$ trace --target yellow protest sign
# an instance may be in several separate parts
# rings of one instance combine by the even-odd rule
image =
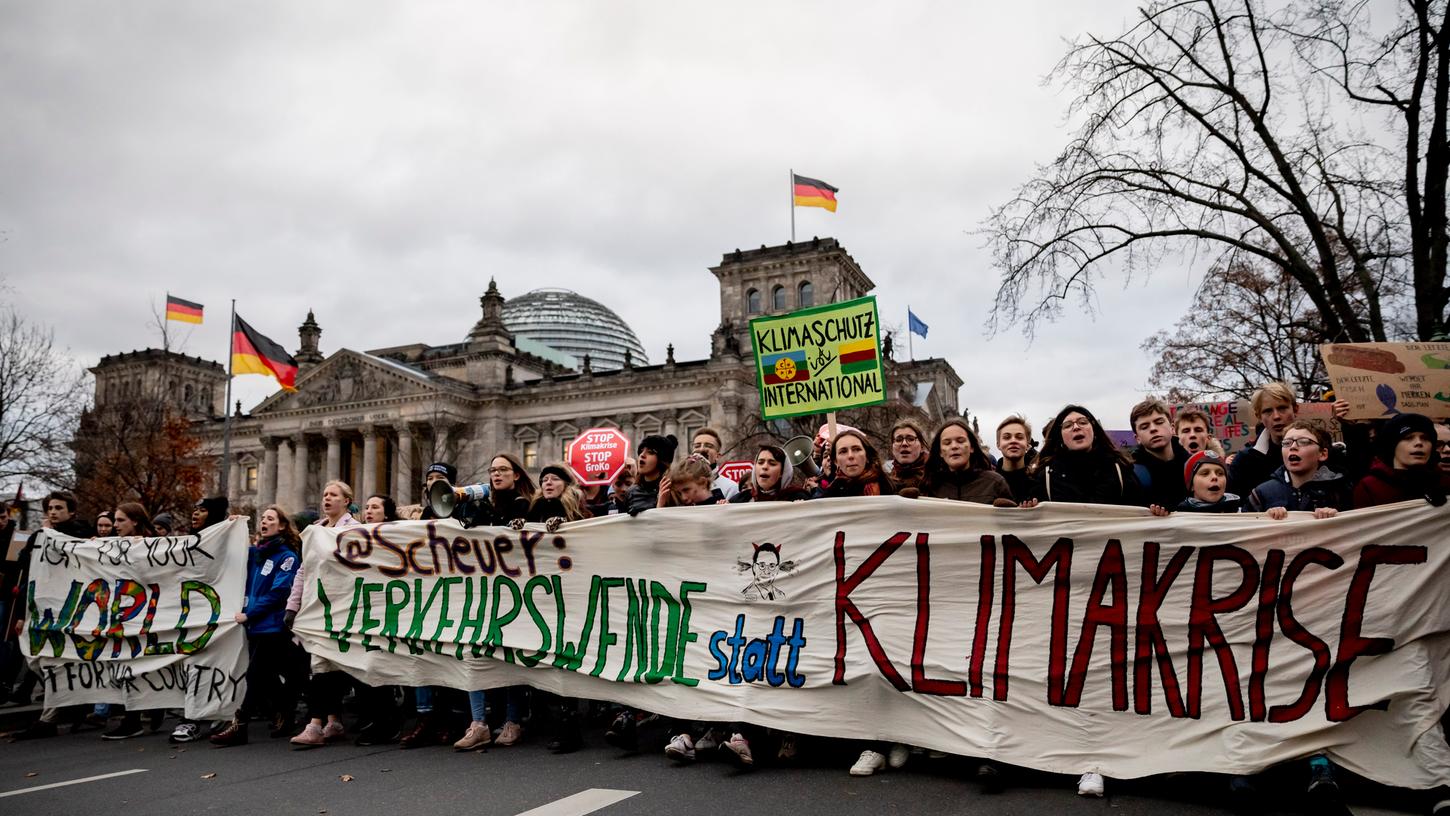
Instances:
[[[763,418],[770,419],[823,413],[849,408],[879,404],[887,400],[880,350],[878,318],[875,297],[866,297],[851,301],[805,309],[783,315],[754,318],[750,324]]]

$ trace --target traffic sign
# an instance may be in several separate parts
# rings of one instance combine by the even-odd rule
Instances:
[[[630,444],[628,438],[615,428],[596,428],[585,431],[569,443],[567,451],[568,465],[583,485],[606,485],[612,483],[629,462]]]
[[[730,461],[721,463],[718,467],[717,472],[720,477],[726,478],[730,481],[738,484],[742,478],[750,474],[753,470],[753,462],[746,460]]]

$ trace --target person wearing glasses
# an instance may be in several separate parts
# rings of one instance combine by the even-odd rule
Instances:
[[[1332,440],[1326,427],[1316,420],[1296,420],[1286,425],[1279,443],[1283,464],[1267,479],[1249,492],[1248,503],[1252,512],[1266,512],[1272,519],[1284,519],[1289,511],[1310,511],[1318,518],[1326,518],[1353,507],[1353,487],[1349,479],[1327,466]]]
[[[1139,481],[1129,460],[1113,443],[1091,412],[1080,405],[1067,405],[1057,414],[1046,432],[1044,446],[1034,466],[1028,506],[1043,501],[1146,506]]]
[[[915,420],[903,419],[895,424],[890,433],[890,467],[889,474],[898,492],[914,490],[919,494],[924,488],[930,456],[924,431]],[[913,497],[912,493],[906,493],[907,497]]]

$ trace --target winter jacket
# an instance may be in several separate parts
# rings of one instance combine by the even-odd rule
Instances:
[[[642,478],[630,488],[626,510],[632,516],[646,510],[656,508],[658,504],[660,483],[661,479],[647,481]]]
[[[1395,469],[1380,459],[1376,459],[1365,476],[1358,483],[1353,490],[1353,507],[1361,508],[1412,500],[1426,499],[1436,506],[1444,503],[1445,495],[1440,483],[1440,475],[1437,470],[1428,468]]]
[[[860,496],[894,495],[895,491],[890,479],[874,467],[865,471],[860,477],[853,479],[840,475],[834,476],[826,486],[818,487],[813,496],[815,498],[851,497]]]
[[[1247,494],[1261,484],[1272,479],[1277,471],[1283,467],[1282,448],[1271,442],[1266,431],[1262,431],[1253,445],[1235,454],[1228,471],[1228,490],[1240,495]]]
[[[592,517],[588,507],[582,505],[579,509],[581,515],[573,519],[569,518],[565,508],[561,500],[557,498],[551,499],[540,496],[530,506],[525,517],[526,521],[534,523],[543,523],[552,518],[560,518],[566,521],[572,521]]]
[[[1105,459],[1090,452],[1065,451],[1058,454],[1051,463],[1039,467],[1032,488],[1031,497],[1043,501],[1146,506],[1139,483],[1133,469],[1116,458]]]
[[[1279,467],[1270,478],[1252,490],[1248,499],[1249,510],[1258,512],[1277,507],[1282,507],[1292,511],[1311,511],[1322,508],[1348,510],[1353,506],[1352,486],[1348,479],[1325,466],[1321,466],[1308,482],[1297,488],[1293,486],[1286,469]]]
[[[1143,489],[1146,503],[1167,508],[1175,507],[1188,497],[1184,472],[1190,453],[1173,437],[1170,441],[1173,456],[1165,462],[1140,445],[1133,451],[1134,471]]]
[[[298,553],[290,547],[281,536],[273,536],[260,542],[250,550],[245,602],[242,609],[247,618],[245,625],[248,634],[265,634],[281,632],[285,629],[283,621],[287,604],[300,564]]]
[[[1186,498],[1173,509],[1177,512],[1208,513],[1238,513],[1243,511],[1243,502],[1239,496],[1231,493],[1226,493],[1216,502],[1205,502],[1191,496]]]
[[[804,500],[810,498],[809,493],[797,484],[787,486],[782,490],[757,495],[757,489],[752,485],[746,485],[734,496],[728,499],[729,503],[743,503],[781,501],[787,502]]]
[[[910,466],[897,464],[891,471],[890,476],[894,486],[895,492],[900,493],[903,489],[914,488],[925,493],[926,489],[927,472],[924,464],[920,461]],[[923,453],[922,460],[927,457]]]
[[[465,527],[486,526],[507,526],[516,519],[526,519],[529,509],[529,501],[513,490],[495,490],[487,498],[470,504],[467,516],[463,523]]]
[[[1023,467],[1013,470],[1002,470],[1003,459],[999,459],[996,464],[997,471],[1007,482],[1013,494],[1014,500],[1020,503],[1030,497],[1032,485],[1031,467],[1037,457],[1036,450],[1028,449],[1023,458]]]
[[[999,499],[1015,503],[1011,490],[1005,478],[995,471],[971,468],[955,471],[938,471],[929,475],[923,488],[923,494],[936,498],[984,504],[992,504]]]
[[[714,477],[711,485],[712,489],[718,491],[728,500],[733,499],[733,497],[739,493],[740,487],[738,483],[728,477],[718,475]]]

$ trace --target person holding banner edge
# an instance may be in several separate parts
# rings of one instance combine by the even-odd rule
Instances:
[[[302,731],[289,741],[295,749],[310,749],[341,739],[345,734],[345,728],[341,720],[342,701],[349,679],[343,671],[332,671],[312,674],[306,694],[310,720]],[[324,486],[321,502],[322,517],[317,523],[324,527],[342,528],[356,526],[360,523],[347,511],[353,499],[353,489],[346,483],[339,480],[331,480]],[[289,596],[284,617],[289,629],[301,606],[302,592],[305,585],[305,569],[299,565]]]

